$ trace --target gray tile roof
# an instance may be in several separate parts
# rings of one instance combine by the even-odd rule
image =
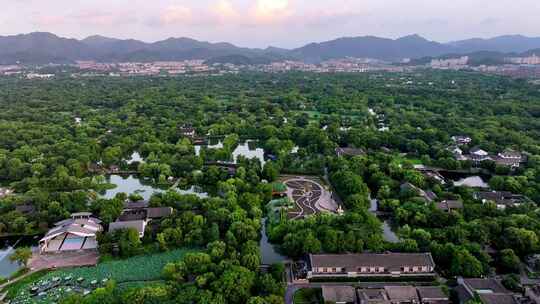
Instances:
[[[425,266],[436,267],[430,253],[389,253],[379,254],[367,253],[365,254],[318,254],[310,255],[311,267],[344,267],[348,271],[356,271],[360,267],[383,267],[388,271],[401,271],[402,266]]]
[[[419,296],[422,301],[427,300],[448,300],[448,296],[444,293],[441,287],[435,286],[418,286],[417,289]]]
[[[118,220],[119,221],[129,221],[146,220],[148,217],[148,213],[146,209],[124,209]]]
[[[450,210],[463,209],[464,206],[462,201],[456,200],[446,200],[441,202],[436,205],[438,209],[448,211]]]
[[[125,209],[136,209],[147,208],[149,205],[149,201],[145,200],[142,200],[134,202],[131,201],[126,203]]]
[[[173,213],[173,208],[169,207],[158,207],[154,208],[147,208],[147,214],[148,218],[152,219],[163,218],[169,216]]]
[[[356,292],[354,287],[348,286],[322,286],[322,295],[325,301],[328,301],[336,303],[346,302],[347,303],[356,303]]]
[[[493,293],[510,293],[503,285],[496,280],[491,278],[487,279],[475,278],[472,278],[468,279],[463,279],[464,285],[474,291],[482,290],[485,291],[490,291]]]
[[[514,296],[511,294],[500,294],[494,293],[496,294],[480,294],[479,296],[481,300],[484,304],[516,304],[518,303]]]
[[[389,298],[392,302],[396,301],[403,302],[414,302],[412,301],[418,302],[418,296],[416,288],[412,286],[386,286],[384,288],[387,293]]]
[[[358,295],[360,299],[361,303],[365,303],[372,302],[380,303],[388,301],[388,296],[385,290],[383,289],[378,288],[376,289],[359,289],[358,291]]]

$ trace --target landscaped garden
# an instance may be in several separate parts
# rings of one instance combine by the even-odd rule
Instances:
[[[133,257],[125,260],[116,260],[104,262],[92,267],[85,267],[65,269],[50,272],[38,277],[31,281],[25,280],[26,284],[19,284],[8,289],[8,298],[12,299],[11,303],[51,303],[56,302],[63,297],[73,293],[79,293],[84,294],[104,285],[108,281],[116,281],[120,286],[124,285],[128,286],[139,283],[153,283],[161,280],[162,269],[167,263],[180,260],[190,250],[180,249],[163,253]]]

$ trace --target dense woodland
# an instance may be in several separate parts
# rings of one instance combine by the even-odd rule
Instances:
[[[0,186],[14,188],[16,193],[0,200],[0,233],[4,235],[31,235],[43,233],[54,223],[78,211],[91,211],[107,224],[115,220],[122,211],[125,194],[107,201],[98,195],[109,186],[104,177],[91,169],[100,163],[104,167],[116,165],[125,170],[135,170],[156,185],[169,186],[169,177],[179,178],[182,184],[201,186],[213,195],[204,199],[171,191],[152,196],[151,206],[172,206],[176,211],[140,240],[129,231],[100,235],[100,251],[105,258],[119,258],[182,247],[198,248],[201,252],[189,254],[181,261],[167,265],[162,273],[167,283],[162,286],[124,291],[111,285],[83,299],[67,298],[66,303],[283,303],[282,265],[273,265],[269,273],[260,272],[259,238],[266,203],[272,198],[270,183],[282,173],[325,175],[343,202],[345,215],[320,215],[301,220],[272,221],[268,225],[269,239],[291,258],[299,258],[307,253],[334,252],[431,251],[442,275],[449,277],[460,275],[474,277],[495,272],[514,272],[516,261],[540,250],[540,88],[521,80],[461,72],[421,71],[413,74],[312,74],[306,73],[229,75],[221,77],[141,78],[62,78],[50,80],[25,80],[7,77],[0,79]],[[528,162],[514,172],[487,162],[481,166],[490,175],[491,188],[526,195],[532,202],[519,207],[501,210],[473,199],[471,188],[439,185],[412,168],[415,162],[447,169],[469,169],[472,163],[456,161],[448,149],[452,135],[468,134],[473,140],[473,144],[493,153],[509,148],[528,153]],[[254,140],[276,159],[263,165],[256,160],[240,159],[240,166],[233,176],[217,167],[203,165],[207,161],[230,160],[233,148],[246,139]],[[399,188],[403,181],[434,192],[441,198],[463,200],[465,210],[447,213]],[[389,213],[401,241],[393,244],[383,240],[380,220],[369,212],[369,197],[379,199],[381,209]],[[183,136],[181,128],[191,124],[200,136],[223,138],[223,148],[203,149],[197,157],[192,140]],[[337,157],[334,149],[347,146],[361,148],[368,152],[365,156]],[[130,165],[125,161],[136,150],[144,157],[144,163]],[[383,116],[389,131],[379,131],[377,117],[369,114],[368,108]],[[23,212],[21,206],[31,207],[34,212]],[[488,255],[486,248],[495,249],[496,254]]]

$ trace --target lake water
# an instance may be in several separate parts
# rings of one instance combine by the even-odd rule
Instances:
[[[0,250],[0,278],[7,278],[9,277],[21,268],[17,263],[14,263],[9,260],[9,258],[14,252],[14,248],[10,246],[8,246]]]
[[[285,261],[287,258],[279,254],[271,243],[269,243],[268,238],[266,234],[266,217],[262,221],[262,226],[261,230],[262,236],[260,243],[261,259],[262,264],[268,265]]]
[[[125,193],[128,195],[136,193],[142,196],[144,200],[149,200],[154,193],[162,193],[167,190],[155,187],[148,183],[143,183],[140,178],[132,175],[128,176],[115,175],[111,175],[106,177],[108,182],[117,186],[117,187],[106,191],[101,197],[107,199],[112,199],[119,193]],[[204,192],[204,190],[197,186],[192,186],[187,189],[176,189],[177,192],[184,195],[191,194],[197,195],[200,198],[205,198],[210,197],[208,193]]]
[[[386,241],[392,243],[398,243],[400,240],[398,236],[393,232],[389,222],[388,220],[384,220],[383,223],[383,236]]]
[[[264,153],[264,149],[257,147],[255,142],[251,142],[247,142],[242,144],[239,144],[232,154],[233,154],[233,158],[236,162],[237,161],[239,156],[243,156],[249,159],[256,158],[261,162],[261,166],[265,164]]]
[[[239,156],[243,156],[249,159],[256,158],[261,162],[261,166],[265,164],[264,153],[264,149],[257,147],[255,141],[248,141],[239,144],[236,148],[232,153],[233,161],[237,162]],[[219,142],[211,142],[205,146],[209,149],[215,149],[224,147],[220,140]],[[199,145],[195,145],[195,152],[197,156],[200,155],[200,152],[203,146]]]
[[[201,188],[202,187],[196,186],[191,186],[191,187],[185,190],[181,189],[177,189],[177,192],[183,195],[193,194],[199,197],[200,198],[208,198],[209,196],[210,195]]]
[[[477,188],[489,188],[489,185],[479,176],[472,176],[470,177],[464,178],[457,181],[454,181],[454,185],[457,186],[461,186]]]
[[[103,198],[110,199],[114,198],[118,193],[125,193],[128,195],[136,193],[142,196],[144,200],[149,200],[153,193],[159,193],[165,191],[158,188],[153,187],[148,184],[143,184],[140,179],[132,175],[126,176],[114,175],[110,175],[106,177],[108,182],[117,186],[112,189],[106,190],[105,194],[102,195]]]

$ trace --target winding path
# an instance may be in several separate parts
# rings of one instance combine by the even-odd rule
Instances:
[[[291,212],[290,215],[293,215],[293,220],[304,216],[311,215],[322,212],[336,212],[338,208],[337,204],[333,201],[331,193],[325,190],[325,188],[317,182],[309,178],[298,177],[289,179],[284,182],[287,187],[287,196],[293,201],[300,211],[298,212]]]

